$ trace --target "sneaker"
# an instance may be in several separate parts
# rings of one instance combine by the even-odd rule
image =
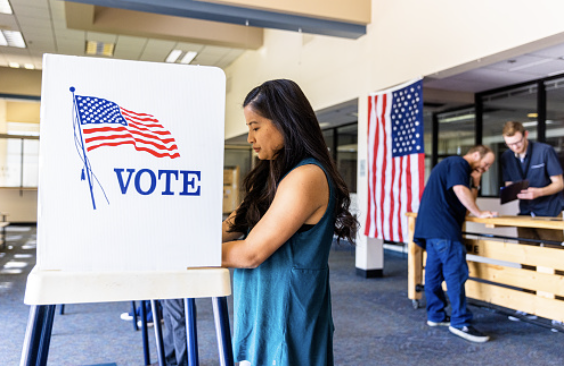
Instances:
[[[551,331],[553,332],[557,332],[564,331],[564,323],[556,320],[552,320],[551,322],[552,326]]]
[[[432,327],[441,326],[450,326],[450,317],[446,315],[445,319],[439,322],[435,322],[430,320],[427,320],[427,325]]]
[[[471,326],[463,326],[459,328],[451,326],[449,326],[449,331],[454,334],[460,337],[472,342],[483,343],[489,341],[489,336],[482,333]]]
[[[519,311],[520,310],[516,311],[514,316],[508,316],[508,320],[518,322],[516,321],[521,321],[522,318],[525,318],[530,320],[534,320],[538,318],[536,315],[525,313],[527,312]]]
[[[122,313],[120,316],[121,319],[125,321],[129,321],[133,320],[133,316],[129,313]]]

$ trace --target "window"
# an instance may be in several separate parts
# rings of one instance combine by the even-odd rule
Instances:
[[[337,169],[345,181],[351,193],[355,193],[357,189],[357,153],[358,147],[357,143],[358,137],[358,129],[357,124],[336,128],[337,140],[337,156],[336,160],[337,164]]]
[[[354,123],[334,128],[326,129],[322,131],[329,153],[333,158],[337,166],[337,169],[343,178],[351,193],[356,193],[357,189],[357,161],[358,139],[358,124]]]
[[[38,184],[39,139],[39,123],[15,122],[11,122],[9,119],[6,123],[6,133],[0,135],[0,187],[16,187],[37,188]],[[12,119],[17,119],[18,113],[7,113],[7,118]],[[26,106],[26,102],[20,102],[20,104]],[[8,112],[12,111],[8,108]]]
[[[544,82],[546,90],[546,143],[553,146],[559,158],[561,166],[564,166],[564,108],[563,104],[564,98],[564,78]]]
[[[498,196],[500,187],[504,185],[502,181],[502,169],[499,160],[500,156],[508,149],[505,144],[502,134],[502,130],[506,121],[517,121],[523,123],[525,129],[529,131],[529,139],[535,141],[537,138],[537,97],[538,91],[537,84],[534,83],[523,86],[506,89],[502,91],[489,94],[485,93],[480,97],[483,112],[482,115],[483,124],[482,131],[482,143],[492,149],[496,157],[496,160],[487,173],[482,176],[482,190],[481,194],[485,196]]]

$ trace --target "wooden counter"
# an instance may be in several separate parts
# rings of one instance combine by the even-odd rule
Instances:
[[[466,283],[467,297],[516,310],[520,310],[546,318],[564,321],[564,275],[564,247],[527,245],[517,243],[518,238],[500,239],[481,237],[479,232],[463,239],[471,258],[467,258],[471,278]],[[426,257],[424,250],[413,242],[413,235],[417,214],[407,213],[409,220],[408,265],[408,297],[417,308],[422,295],[421,287],[424,283],[424,265]],[[501,227],[522,227],[564,230],[564,220],[550,217],[506,216],[485,219],[468,216],[466,222],[481,223],[490,228]],[[520,289],[526,289],[534,292],[527,292]],[[529,268],[520,268],[523,264]]]

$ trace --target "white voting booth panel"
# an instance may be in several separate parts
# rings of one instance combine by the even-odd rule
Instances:
[[[38,214],[37,264],[28,278],[24,302],[31,305],[173,298],[218,297],[230,295],[229,270],[221,268],[221,225],[222,215],[225,76],[219,68],[53,55],[45,55],[43,66]]]
[[[37,264],[28,277],[24,302],[31,306],[20,365],[46,365],[54,316],[55,304],[186,298],[212,297],[221,364],[233,365],[226,296],[231,294],[229,271],[221,266],[221,231],[223,188],[223,154],[225,91],[225,76],[219,68],[51,55],[45,55],[43,63],[38,209]],[[186,302],[188,356],[191,364],[197,364],[195,321],[192,301]],[[155,321],[155,331],[159,364],[163,366],[165,357],[160,322]],[[144,325],[145,364],[150,364],[146,329]]]
[[[217,68],[172,64],[47,55],[44,59],[42,90],[38,221],[38,267],[42,270],[83,271],[158,271],[182,270],[191,267],[221,266],[221,240],[225,81],[223,71]]]

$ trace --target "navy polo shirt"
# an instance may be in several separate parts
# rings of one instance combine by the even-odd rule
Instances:
[[[510,150],[505,151],[502,155],[501,159],[503,182],[515,182],[527,179],[530,187],[536,187],[541,188],[551,184],[550,176],[562,175],[563,171],[555,151],[551,146],[543,143],[534,143],[529,141],[525,158],[523,162]],[[551,216],[558,216],[564,208],[564,197],[562,191],[553,195],[540,197],[533,200],[519,200],[520,215]]]
[[[467,209],[460,201],[453,190],[453,186],[462,185],[469,187],[470,182],[471,168],[468,162],[459,156],[451,156],[441,161],[432,171],[424,190],[421,201],[416,222],[414,236],[414,242],[419,245],[425,248],[425,239],[444,239],[462,241],[462,226],[466,216]]]

